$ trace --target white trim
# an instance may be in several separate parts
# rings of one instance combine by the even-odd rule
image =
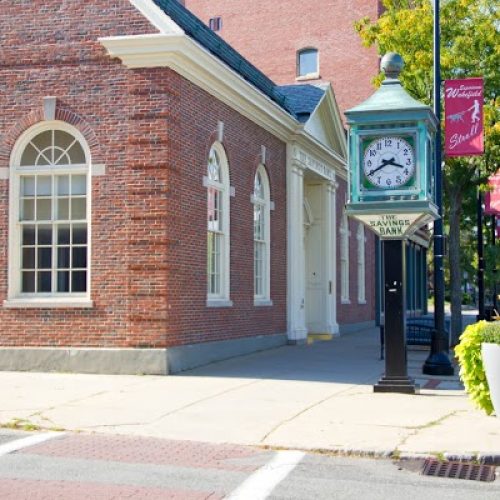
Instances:
[[[269,299],[269,300],[264,299],[254,298],[254,306],[256,307],[273,306],[273,301]]]
[[[261,146],[261,163],[265,165],[266,163],[267,158],[266,157],[267,153],[266,146],[262,145]]]
[[[292,145],[287,143],[287,234],[287,330],[288,340],[292,342],[301,342],[307,340],[307,333],[305,313],[305,278],[304,233],[304,227],[303,223],[304,215],[303,201],[304,197],[304,166],[293,158],[292,151]]]
[[[263,243],[265,254],[263,263],[264,267],[262,275],[262,283],[263,293],[259,295],[255,295],[255,256],[254,259],[254,305],[270,305],[270,289],[271,261],[270,257],[271,251],[271,236],[270,225],[271,221],[270,214],[270,186],[269,177],[266,169],[264,165],[260,164],[255,172],[255,176],[260,174],[264,196],[262,199],[256,197],[254,192],[252,201],[255,211],[255,205],[259,205],[263,208],[264,226],[264,238]],[[255,251],[255,236],[254,238],[254,253]]]
[[[11,151],[10,166],[13,175],[9,187],[8,284],[8,292],[4,307],[40,307],[40,303],[47,307],[60,307],[55,304],[61,304],[61,307],[92,307],[90,297],[92,251],[91,230],[91,201],[92,195],[90,150],[84,137],[78,129],[63,121],[54,120],[40,122],[25,130],[16,141]],[[86,194],[87,252],[87,281],[85,293],[64,294],[55,292],[48,294],[21,294],[20,263],[21,256],[20,247],[19,204],[20,175],[29,174],[33,175],[42,174],[52,175],[59,174],[85,174],[87,178]],[[31,140],[40,133],[48,130],[59,130],[64,131],[71,135],[80,143],[85,155],[86,163],[81,165],[73,165],[30,167],[19,167],[22,155]]]
[[[230,178],[230,171],[226,152],[222,144],[216,141],[212,144],[207,161],[207,169],[208,167],[208,160],[213,149],[216,152],[220,162],[221,175],[222,177],[221,182],[211,181],[206,175],[206,187],[208,188],[212,186],[220,192],[221,196],[222,209],[221,230],[217,231],[222,238],[222,243],[219,256],[220,292],[216,294],[207,293],[207,307],[224,307],[231,306],[230,295],[230,199],[231,195]],[[208,287],[208,261],[207,264],[207,273],[206,278]]]
[[[285,142],[296,140],[306,149],[324,162],[328,162],[335,166],[336,171],[343,179],[347,179],[346,159],[320,142],[304,130],[304,126],[283,109],[276,103],[215,56],[187,35],[145,34],[141,35],[108,37],[99,38],[99,42],[106,48],[110,56],[119,58],[127,68],[168,67],[173,70],[253,122]],[[339,141],[346,140],[342,129]]]
[[[235,191],[235,187],[234,186],[230,186],[229,189],[229,196],[231,197],[235,197],[236,195]]]
[[[295,131],[299,123],[266,95],[257,89],[236,72],[191,38],[185,35],[147,34],[143,35],[98,38],[99,42],[105,47],[111,57],[118,57],[127,68],[169,67],[198,86],[279,138],[285,141],[291,131]]]
[[[349,279],[350,275],[349,242],[350,233],[349,228],[349,223],[347,215],[344,213],[342,216],[341,223],[339,228],[340,238],[340,296],[342,304],[350,304],[350,286]]]
[[[358,304],[366,304],[366,247],[366,242],[364,224],[360,222],[358,226],[356,238],[357,242],[357,286],[358,292],[357,294]]]
[[[274,211],[275,209],[275,203],[274,201],[270,201],[270,211]]]
[[[166,13],[151,0],[129,0],[132,5],[155,27],[159,30],[160,33],[167,34],[183,34],[184,32]]]
[[[103,176],[106,174],[106,165],[104,164],[92,164],[91,167],[91,175],[92,177]]]
[[[224,139],[224,122],[220,121],[218,121],[217,124],[217,141],[221,142],[222,143]]]
[[[298,81],[304,81],[317,80],[321,78],[319,72],[314,72],[316,73],[311,73],[304,75],[300,76],[296,76],[295,80]]]
[[[206,300],[206,307],[211,308],[215,308],[232,307],[234,302],[230,300],[220,299],[211,298]]]
[[[59,299],[54,297],[49,298],[16,298],[4,300],[3,305],[4,308],[94,308],[94,302],[86,298],[63,298]]]
[[[44,119],[47,121],[51,121],[55,120],[56,111],[56,107],[57,101],[56,97],[50,96],[48,96],[43,98],[43,103]]]
[[[9,168],[5,167],[0,167],[0,180],[8,180],[9,178]]]

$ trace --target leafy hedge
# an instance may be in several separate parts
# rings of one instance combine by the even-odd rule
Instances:
[[[484,342],[500,344],[500,322],[496,323],[490,323],[485,321],[481,321],[468,326],[460,337],[460,342],[455,348],[455,353],[458,359],[460,367],[460,377],[465,387],[465,389],[474,403],[489,415],[493,412],[493,406],[490,397],[490,393],[483,366],[481,351],[481,344]]]

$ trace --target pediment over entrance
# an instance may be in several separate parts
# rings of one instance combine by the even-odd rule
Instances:
[[[306,121],[304,129],[311,135],[325,146],[332,150],[344,159],[347,157],[347,140],[340,113],[334,94],[332,87],[328,84],[324,89],[324,94],[314,110]]]

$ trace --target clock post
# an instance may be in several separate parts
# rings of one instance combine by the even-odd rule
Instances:
[[[407,241],[419,228],[438,218],[438,211],[435,201],[435,165],[434,156],[437,125],[437,119],[430,107],[416,100],[406,92],[398,78],[403,66],[403,60],[398,54],[388,53],[382,58],[381,67],[386,77],[380,88],[368,99],[345,113],[349,127],[349,197],[346,207],[346,214],[362,222],[377,234],[382,241],[383,258],[381,263],[384,279],[385,374],[374,387],[375,392],[415,393],[418,388],[407,372],[406,331],[406,291],[405,260]]]

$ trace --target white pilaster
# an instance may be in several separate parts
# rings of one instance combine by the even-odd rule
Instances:
[[[336,222],[336,191],[339,184],[335,181],[331,181],[325,184],[324,209],[325,219],[324,227],[325,229],[325,271],[327,278],[327,289],[326,312],[325,310],[326,319],[327,333],[338,335],[339,331],[339,326],[337,320],[337,306],[336,263],[337,259],[336,250],[336,235],[337,231]]]
[[[307,333],[305,313],[305,267],[303,213],[304,193],[304,167],[298,160],[291,158],[291,146],[288,144],[287,185],[288,183],[287,212],[288,240],[288,270],[287,305],[288,341],[293,342],[305,342],[307,338]]]

